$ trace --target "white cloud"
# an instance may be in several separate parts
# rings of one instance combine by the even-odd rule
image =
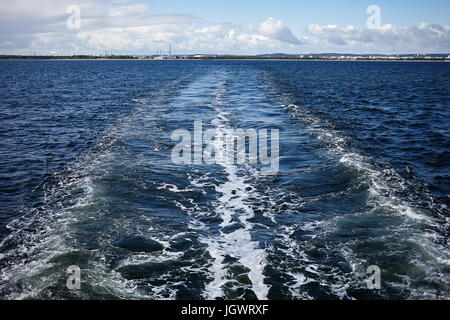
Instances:
[[[300,45],[302,42],[295,37],[290,29],[284,26],[282,22],[271,17],[270,17],[260,25],[258,29],[259,33],[270,38],[278,40],[282,42],[291,43],[291,44]]]
[[[174,24],[165,23],[161,24],[150,24],[143,26],[137,26],[122,28],[117,27],[92,30],[78,33],[77,38],[78,41],[88,47],[98,51],[107,50],[112,50],[134,52],[152,52],[158,49],[167,48],[170,42],[176,50],[184,52],[229,52],[234,50],[247,51],[255,51],[262,48],[267,50],[272,49],[279,48],[280,44],[278,40],[272,38],[255,32],[248,32],[241,29],[230,24],[205,25],[201,24]]]
[[[149,7],[145,5],[139,4],[140,5],[125,6],[121,7],[113,8],[108,11],[108,17],[130,17],[138,15],[142,15],[148,12],[150,8]]]
[[[285,47],[284,42],[293,48],[301,43],[295,36],[290,29],[284,26],[282,22],[273,18],[269,18],[258,26],[254,26],[237,23],[207,23],[201,19],[192,15],[170,14],[153,14],[150,7],[145,4],[132,4],[129,0],[103,1],[92,4],[87,0],[77,1],[81,9],[82,26],[80,30],[67,30],[66,25],[67,15],[66,10],[72,0],[7,0],[7,5],[0,6],[0,15],[7,18],[0,21],[0,47],[3,53],[17,52],[28,53],[33,50],[44,54],[53,51],[65,54],[69,51],[81,53],[100,53],[105,52],[147,54],[167,47],[171,42],[175,50],[188,53],[193,52],[253,53]]]
[[[428,51],[445,52],[450,51],[450,26],[431,25],[422,22],[419,26],[407,27],[397,27],[390,24],[384,25],[377,29],[358,29],[353,26],[339,27],[335,25],[320,26],[316,24],[312,24],[308,26],[308,33],[319,40],[325,41],[331,44],[343,47],[352,47],[357,46],[373,52],[420,52],[424,50]]]
[[[230,53],[299,52],[336,50],[350,52],[371,52],[384,53],[407,52],[450,52],[450,27],[423,23],[415,27],[398,27],[386,24],[377,30],[359,29],[352,26],[340,27],[336,25],[309,25],[305,31],[305,35],[299,38],[281,21],[271,17],[255,25],[246,24],[245,21],[229,23],[209,23],[196,16],[184,14],[155,14],[147,1],[138,3],[128,0],[99,1],[81,0],[75,1],[81,8],[81,30],[68,30],[66,26],[67,15],[66,8],[73,4],[74,0],[3,0],[0,9],[0,53],[17,53],[27,54],[33,51],[44,54],[53,51],[64,54],[69,52],[84,53],[102,53],[106,50],[118,54],[126,53],[149,54],[168,47],[171,42],[175,53]]]

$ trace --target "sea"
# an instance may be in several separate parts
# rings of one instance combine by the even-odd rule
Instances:
[[[450,299],[450,64],[443,62],[277,61],[64,61],[0,61],[0,299],[34,299],[269,300],[354,300]],[[272,156],[276,155],[276,170],[266,173],[262,161],[218,161],[211,163],[200,161],[174,161],[174,156],[194,157],[194,148],[204,149],[206,132],[229,132],[240,129],[257,133],[259,143],[266,141]],[[179,153],[173,151],[184,141],[185,150]],[[195,123],[202,123],[201,133],[195,132]],[[245,139],[245,150],[250,151],[250,139]],[[195,145],[194,136],[203,140]],[[270,137],[278,132],[278,140]]]

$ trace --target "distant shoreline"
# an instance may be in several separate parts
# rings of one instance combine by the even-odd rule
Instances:
[[[377,62],[450,62],[448,59],[319,59],[321,58],[313,59],[303,59],[281,58],[194,58],[172,59],[162,59],[140,58],[113,58],[109,59],[101,58],[41,58],[38,57],[34,58],[29,57],[11,58],[4,58],[0,57],[0,61],[76,61],[103,61],[101,62],[110,61],[278,61],[301,62]]]

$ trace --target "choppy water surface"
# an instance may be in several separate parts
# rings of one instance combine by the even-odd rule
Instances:
[[[290,62],[137,61],[2,61],[0,79],[0,297],[4,299],[116,299],[450,299],[449,202],[450,155],[449,96],[450,64],[440,63]],[[193,131],[194,120],[203,120],[203,127],[224,131],[231,128],[280,129],[280,169],[276,176],[263,175],[257,166],[222,163],[211,165],[175,165],[171,160],[173,130],[182,128]],[[82,273],[81,291],[66,289],[66,268],[78,264]],[[382,289],[368,290],[366,270],[371,264],[382,268]]]

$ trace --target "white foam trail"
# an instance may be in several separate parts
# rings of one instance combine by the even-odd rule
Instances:
[[[222,247],[217,240],[205,238],[201,241],[208,245],[208,251],[214,261],[212,265],[208,270],[213,274],[214,278],[213,280],[205,285],[205,292],[204,297],[207,299],[214,299],[218,297],[222,297],[224,294],[222,286],[226,284],[226,270],[224,264],[225,253]]]
[[[380,208],[386,208],[390,212],[405,217],[405,226],[424,226],[440,230],[446,229],[440,222],[407,200],[396,195],[397,190],[407,190],[406,182],[392,169],[381,170],[372,165],[370,159],[345,147],[347,140],[341,133],[333,129],[322,119],[318,118],[306,109],[295,105],[286,106],[293,112],[292,116],[304,120],[307,124],[307,130],[318,139],[325,142],[327,150],[331,155],[335,156],[342,165],[353,168],[360,172],[360,183],[367,185],[368,189],[368,204],[372,206],[374,212]],[[426,273],[435,277],[440,277],[440,282],[447,283],[445,276],[441,276],[441,270],[434,268],[435,264],[448,265],[449,252],[447,247],[438,244],[444,236],[434,233],[431,237],[421,231],[411,233],[410,240],[415,243],[434,260],[432,264],[428,261],[415,261],[416,265],[421,266]],[[341,252],[355,272],[355,256],[350,248],[341,248]],[[409,287],[412,296],[423,297],[428,294]],[[337,294],[344,294],[346,287],[337,287],[332,290]],[[384,176],[395,177],[392,181]]]
[[[252,284],[252,289],[258,299],[267,299],[269,288],[264,282],[264,269],[266,265],[266,254],[264,249],[258,249],[258,243],[251,240],[251,232],[253,225],[248,220],[254,216],[254,212],[246,203],[250,195],[248,190],[253,188],[246,182],[244,177],[237,174],[239,168],[235,165],[227,162],[225,156],[216,163],[223,168],[227,175],[227,180],[221,184],[216,186],[216,190],[220,195],[217,206],[215,210],[222,220],[220,234],[217,238],[201,238],[202,242],[208,245],[208,251],[213,259],[210,269],[214,279],[206,285],[204,296],[208,299],[224,297],[223,286],[231,280],[226,279],[227,273],[226,266],[224,262],[225,255],[229,255],[238,260],[239,264],[250,270],[248,276]],[[214,108],[218,115],[210,122],[220,134],[225,135],[227,127],[229,113],[220,108],[226,89],[223,84],[218,91],[214,103]],[[238,222],[242,225],[238,229],[228,233],[223,229],[231,226]],[[223,142],[216,140],[216,150],[223,147]],[[193,180],[191,184],[198,184],[198,180]]]
[[[391,186],[383,178],[381,172],[373,167],[365,157],[357,153],[348,151],[345,147],[346,139],[338,132],[332,129],[323,128],[324,120],[318,118],[313,115],[307,110],[301,109],[296,105],[291,104],[286,107],[297,113],[296,115],[309,122],[309,129],[319,140],[324,141],[328,144],[328,151],[333,154],[339,156],[339,162],[346,166],[354,168],[364,173],[367,182],[369,182],[369,195],[372,201],[376,202],[383,206],[391,208],[393,211],[412,219],[421,220],[430,220],[419,209],[415,208],[408,203],[393,195],[393,191],[396,186]],[[383,195],[388,193],[388,196]]]
[[[381,206],[391,208],[393,211],[412,219],[421,220],[427,220],[431,223],[431,220],[417,209],[412,207],[411,205],[404,201],[393,195],[392,188],[383,178],[381,173],[368,164],[361,155],[347,152],[343,154],[339,161],[343,164],[354,167],[365,174],[369,183],[369,194],[371,201],[375,201]]]
[[[110,125],[104,132],[98,144],[93,151],[69,166],[65,175],[54,174],[59,183],[51,188],[45,190],[44,204],[37,209],[32,209],[25,215],[9,223],[7,227],[12,231],[0,244],[0,260],[4,265],[0,271],[0,291],[5,293],[2,298],[7,299],[52,298],[51,287],[61,281],[61,273],[66,269],[54,261],[70,252],[81,251],[73,237],[73,226],[80,222],[86,222],[94,218],[100,220],[104,217],[101,209],[92,214],[85,210],[91,206],[98,206],[101,201],[101,190],[93,183],[93,178],[109,171],[108,167],[116,156],[113,144],[127,137],[138,119],[147,119],[152,111],[145,103],[145,99],[134,100],[137,105],[128,116]],[[175,296],[176,291],[166,287],[152,288],[150,294],[137,288],[139,281],[127,280],[118,272],[110,268],[105,260],[105,252],[100,249],[90,251],[89,269],[82,270],[83,274],[94,283],[94,289],[124,299],[157,299]],[[108,234],[98,236],[102,242],[101,248],[107,248],[110,244],[111,239]],[[163,88],[154,97],[163,97],[167,89]],[[12,242],[16,246],[10,250],[3,250]],[[89,299],[89,294],[81,292],[79,297]],[[173,192],[182,192],[187,190],[172,189]],[[168,86],[177,85],[181,78]],[[69,202],[65,198],[72,198]],[[164,296],[159,294],[165,292]]]
[[[264,250],[257,247],[257,243],[253,242],[251,238],[251,232],[253,225],[248,220],[254,216],[254,211],[244,202],[250,197],[246,190],[249,185],[245,183],[244,178],[236,176],[236,169],[234,165],[225,165],[225,169],[228,175],[229,180],[215,189],[223,195],[219,199],[219,205],[216,211],[221,215],[223,222],[219,225],[223,228],[233,225],[233,220],[237,215],[237,219],[244,226],[230,233],[225,233],[221,231],[221,236],[224,241],[218,242],[220,249],[213,247],[218,245],[216,241],[210,248],[216,252],[222,252],[238,259],[239,263],[250,270],[248,277],[252,283],[252,287],[258,299],[267,299],[269,288],[264,282],[264,276],[263,274],[266,263],[266,254]],[[216,286],[223,283],[224,277],[224,270],[215,274],[215,278],[212,284]],[[223,255],[215,261],[213,268],[216,270],[224,269],[223,262]],[[210,298],[216,298],[213,292],[208,292]]]

